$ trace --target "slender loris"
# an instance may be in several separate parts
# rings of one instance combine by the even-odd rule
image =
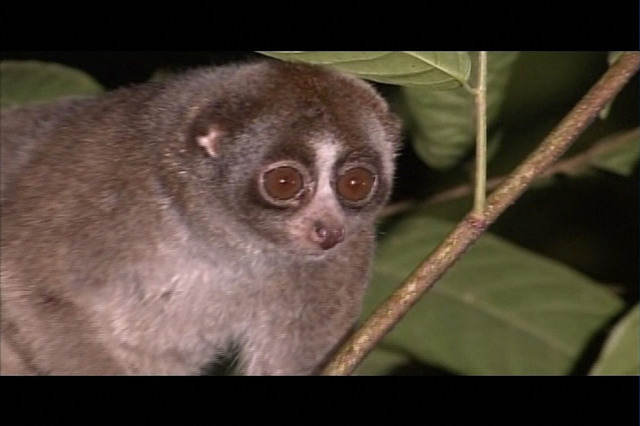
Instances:
[[[1,370],[2,374],[173,375],[199,374],[231,345],[237,346],[240,372],[251,375],[292,375],[317,373],[355,322],[370,273],[374,243],[374,221],[391,190],[399,125],[381,97],[367,84],[356,78],[316,67],[266,60],[243,64],[193,70],[166,81],[120,89],[96,98],[72,99],[6,110],[1,115]]]

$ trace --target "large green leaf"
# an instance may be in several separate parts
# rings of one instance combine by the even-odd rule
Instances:
[[[591,372],[592,375],[640,375],[640,309],[637,304],[633,309],[622,318],[614,328],[607,340],[599,359],[594,366]]]
[[[466,52],[404,52],[382,51],[360,52],[328,51],[297,51],[293,52],[271,51],[261,51],[262,54],[284,60],[329,66],[354,74],[362,78],[383,83],[426,87],[431,90],[454,88],[466,83],[470,73],[470,58]]]
[[[7,107],[32,102],[42,102],[52,100],[63,96],[80,95],[88,95],[100,93],[104,90],[95,80],[82,71],[59,64],[36,61],[9,61],[0,62],[0,107]]]
[[[451,167],[469,154],[475,144],[474,97],[465,89],[461,88],[445,91],[435,91],[420,87],[403,87],[403,92],[407,108],[410,114],[409,122],[412,129],[412,140],[415,151],[429,166],[439,169]],[[504,100],[507,86],[513,65],[518,55],[517,52],[488,52],[487,69],[487,125],[490,130],[497,117]],[[498,142],[495,134],[492,143]]]
[[[570,372],[588,342],[622,307],[621,300],[590,279],[560,264],[487,233],[412,309],[382,342],[383,354],[376,350],[361,366],[357,374],[385,374],[405,357],[462,374],[565,374]],[[379,245],[372,284],[365,301],[364,316],[369,315],[445,236],[453,227],[454,223],[420,214],[416,214],[401,221],[389,230]]]

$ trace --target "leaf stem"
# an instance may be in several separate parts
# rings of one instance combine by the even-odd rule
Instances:
[[[478,80],[475,92],[474,90],[476,111],[476,150],[475,173],[475,185],[473,213],[480,218],[485,207],[486,195],[487,134],[486,113],[487,104],[486,102],[487,55],[487,51],[480,51],[478,59]]]
[[[480,217],[471,212],[456,227],[451,233],[388,299],[373,313],[342,347],[323,371],[324,375],[346,375],[351,374],[382,337],[395,326],[407,312],[463,254],[502,213],[511,204],[530,186],[534,179],[546,170],[558,159],[616,95],[640,67],[640,52],[628,52],[615,62],[574,108],[542,142],[536,150],[492,193]]]

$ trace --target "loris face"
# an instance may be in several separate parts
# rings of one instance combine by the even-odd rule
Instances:
[[[346,150],[339,144],[331,140],[328,134],[312,143],[307,156],[284,155],[278,160],[266,162],[253,177],[249,195],[255,206],[254,213],[270,219],[250,221],[261,234],[276,243],[294,250],[314,253],[332,249],[358,230],[358,226],[369,225],[373,212],[385,201],[389,186],[378,155],[365,147],[358,149]]]
[[[246,112],[242,119],[229,125],[214,117],[195,134],[195,141],[203,155],[217,166],[215,180],[224,186],[223,196],[229,208],[233,208],[242,226],[256,234],[263,244],[261,248],[317,256],[335,249],[349,239],[371,233],[376,214],[388,199],[392,183],[394,154],[398,129],[395,119],[390,115],[384,102],[370,87],[356,79],[301,66],[290,79],[282,69],[281,87],[270,85],[270,93],[242,97],[241,103]]]

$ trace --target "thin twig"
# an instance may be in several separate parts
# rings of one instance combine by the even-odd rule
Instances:
[[[375,346],[387,332],[391,330],[406,313],[460,257],[482,234],[486,227],[495,221],[506,208],[514,202],[531,184],[536,177],[543,173],[560,157],[606,105],[626,84],[640,66],[640,55],[637,51],[625,54],[610,68],[573,109],[539,146],[491,195],[481,216],[470,212],[452,232],[410,276],[365,322],[346,343],[322,372],[326,375],[347,375],[352,373],[362,360]]]

